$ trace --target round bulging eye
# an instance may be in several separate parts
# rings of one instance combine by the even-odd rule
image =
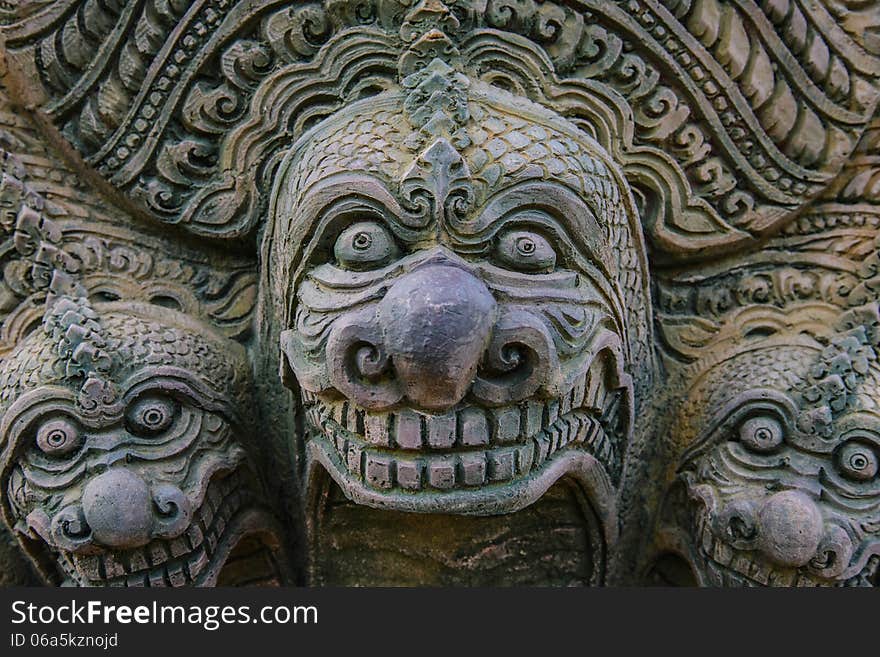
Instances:
[[[155,395],[148,395],[140,398],[128,407],[126,411],[126,422],[129,429],[133,434],[152,436],[167,430],[171,425],[176,417],[179,409],[177,402],[171,398]]]
[[[761,453],[767,453],[773,451],[781,445],[784,439],[784,430],[782,425],[776,418],[765,416],[755,416],[744,421],[739,428],[739,440],[750,451]]]
[[[338,237],[334,246],[334,256],[338,264],[344,268],[359,271],[363,271],[377,268],[389,263],[398,257],[399,251],[394,239],[388,230],[377,222],[361,222],[348,227],[342,231]]]
[[[878,456],[876,450],[867,444],[857,441],[851,441],[844,444],[837,453],[837,466],[842,475],[849,479],[860,481],[872,480],[878,473]]]
[[[530,272],[543,272],[552,270],[556,263],[556,253],[548,240],[539,234],[524,230],[511,230],[501,235],[497,242],[496,253],[498,260],[505,266],[513,269]]]
[[[38,429],[36,436],[36,444],[42,452],[50,456],[57,457],[65,456],[77,450],[82,442],[82,437],[79,429],[72,421],[64,419],[48,421]]]

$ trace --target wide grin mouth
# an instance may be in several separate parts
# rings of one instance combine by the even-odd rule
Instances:
[[[809,572],[804,568],[785,568],[769,563],[759,553],[734,548],[721,538],[716,536],[707,522],[699,522],[697,549],[704,563],[703,572],[706,578],[705,585],[719,587],[870,587],[875,586],[880,558],[872,558],[861,572],[847,580],[834,580],[824,579]]]
[[[356,502],[402,510],[474,513],[505,512],[528,505],[558,479],[584,462],[566,455],[577,452],[591,456],[607,473],[619,473],[620,454],[614,433],[604,429],[619,410],[619,391],[608,391],[588,372],[568,393],[552,401],[530,400],[499,408],[485,408],[464,404],[444,414],[431,414],[407,408],[383,412],[366,411],[345,399],[329,399],[303,391],[307,419],[311,427],[309,449]]]
[[[225,476],[212,480],[205,494],[204,500],[184,533],[174,539],[155,539],[143,547],[85,555],[63,552],[58,556],[58,563],[65,575],[67,585],[83,586],[158,587],[213,586],[237,545],[247,536],[262,535],[272,544],[280,544],[280,537],[274,527],[275,521],[265,509],[261,508],[247,478],[237,470]],[[281,582],[282,566],[274,560],[263,574],[266,582]]]

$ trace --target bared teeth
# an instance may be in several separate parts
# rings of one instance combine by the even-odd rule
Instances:
[[[105,577],[108,579],[116,578],[125,574],[125,569],[113,553],[106,553],[101,555],[103,561]]]
[[[204,503],[183,535],[169,540],[156,539],[143,548],[135,548],[124,552],[120,555],[108,552],[95,556],[72,555],[73,562],[69,564],[69,576],[75,580],[93,585],[142,587],[147,586],[181,586],[192,583],[208,565],[212,555],[230,520],[249,500],[249,491],[242,487],[242,479],[237,472],[213,482],[206,493]],[[213,525],[208,523],[213,515]],[[62,559],[62,567],[68,562]]]
[[[560,405],[558,399],[550,402],[547,406],[547,417],[546,422],[549,426],[555,423],[559,416]]]
[[[200,518],[204,524],[209,527],[212,523],[215,510],[211,499],[207,495],[199,512]]]
[[[562,440],[562,432],[558,424],[554,424],[546,430],[550,443],[550,453],[555,452],[565,445]]]
[[[196,549],[201,546],[204,538],[201,528],[195,521],[187,528],[186,535],[190,543],[191,549]]]
[[[564,395],[560,401],[559,414],[564,416],[569,413],[572,409],[572,393],[567,393],[569,394]]]
[[[365,411],[361,409],[354,409],[349,412],[354,414],[354,423],[349,425],[349,430],[359,435],[365,435]]]
[[[190,555],[187,559],[187,566],[190,578],[194,580],[208,564],[209,560],[207,555],[204,549],[199,549],[198,551]]]
[[[182,537],[176,537],[168,542],[169,549],[173,558],[177,558],[189,552],[190,548],[186,540]]]
[[[720,564],[727,566],[732,562],[734,555],[733,549],[723,540],[716,540],[714,548],[713,559]]]
[[[730,546],[722,539],[716,538],[708,527],[708,523],[701,520],[698,524],[698,534],[701,539],[701,548],[705,561],[705,571],[713,585],[745,587],[768,586],[778,587],[803,586],[819,586],[823,584],[806,575],[800,573],[794,569],[777,570],[770,564],[759,558],[755,559],[751,558],[748,553],[741,552]]]
[[[544,404],[536,401],[529,401],[524,404],[525,427],[524,437],[528,438],[537,435],[541,430],[544,425]]]
[[[455,484],[455,473],[456,467],[455,458],[450,456],[444,456],[439,458],[433,459],[428,463],[428,479],[431,486],[435,488],[443,490],[453,488]]]
[[[459,413],[459,427],[460,433],[459,437],[461,445],[470,446],[483,446],[488,445],[489,439],[488,425],[484,411],[477,408],[467,408]]]
[[[342,441],[339,434],[334,436],[339,453],[344,456],[349,472],[374,488],[386,490],[397,487],[412,491],[434,488],[440,490],[448,490],[455,487],[469,487],[508,481],[537,469],[556,452],[575,442],[584,444],[593,439],[596,453],[610,454],[612,448],[596,420],[581,411],[559,419],[553,424],[525,443],[456,453],[434,453],[426,451],[391,452],[376,450],[372,444],[360,444],[352,433]],[[478,422],[486,419],[481,410],[479,415],[470,415]]]
[[[338,424],[343,427],[346,427],[347,423],[347,418],[348,402],[344,402],[340,404],[334,404],[332,408],[333,412],[331,418]]]
[[[141,571],[145,571],[150,567],[150,563],[148,561],[146,553],[139,549],[136,549],[130,553],[128,560],[129,566],[129,572],[136,573]]]
[[[456,437],[456,413],[448,413],[441,415],[427,416],[425,421],[426,437],[428,446],[435,449],[449,448],[455,445]]]
[[[520,437],[520,428],[521,410],[515,406],[492,410],[493,422],[493,439],[496,444],[516,443]]]
[[[769,586],[776,587],[791,587],[797,574],[795,570],[788,569],[781,571],[772,570],[769,575],[767,583]]]
[[[153,566],[161,565],[167,561],[169,557],[167,549],[163,542],[153,542],[148,547],[148,553],[150,561]]]
[[[705,526],[702,535],[702,548],[705,554],[712,555],[714,550],[715,538],[713,534],[708,526]]]
[[[600,389],[602,386],[602,381],[603,377],[601,372],[593,371],[592,365],[585,378],[585,385],[584,396],[582,404],[587,407],[593,408],[597,408],[596,401],[601,394]]]
[[[347,441],[346,439],[346,435],[340,432],[334,434],[335,443],[337,450],[341,453],[345,453]]]
[[[419,450],[422,446],[422,420],[420,416],[411,410],[404,410],[396,414],[396,431],[394,434],[395,441],[398,447],[402,449]]]
[[[99,580],[104,578],[101,559],[97,556],[84,556],[74,555],[75,568],[81,575],[90,580]]]
[[[488,462],[489,465],[488,472],[489,479],[494,482],[506,481],[512,479],[514,475],[516,458],[516,448],[508,448],[493,451],[488,454]]]
[[[544,432],[543,432],[534,438],[536,448],[534,461],[533,464],[533,470],[542,465],[550,453],[551,441],[549,436]]]
[[[568,445],[576,434],[577,424],[574,419],[563,416],[557,423],[560,432],[559,443],[559,449],[561,449]]]
[[[143,587],[147,586],[147,578],[146,573],[140,572],[142,573],[136,573],[128,576],[125,581],[125,585],[128,587]]]
[[[487,462],[486,455],[482,452],[475,452],[471,453],[460,455],[460,466],[462,483],[466,486],[480,486],[486,481],[487,469]]]
[[[365,478],[370,485],[376,488],[381,488],[390,489],[393,485],[393,461],[391,457],[372,453],[368,453],[366,457]]]
[[[749,573],[750,559],[744,554],[740,553],[735,553],[734,558],[731,562],[730,567],[739,573]]]
[[[485,447],[498,445],[523,444],[545,430],[551,430],[560,419],[573,421],[575,415],[584,414],[582,404],[590,372],[577,382],[573,389],[560,398],[546,402],[529,400],[513,405],[485,410],[472,405],[442,414],[434,414],[408,409],[393,411],[366,411],[355,407],[347,400],[319,401],[307,409],[307,414],[313,426],[332,436],[340,453],[344,450],[340,443],[352,434],[370,445],[381,448],[415,451],[446,450],[456,447]],[[569,424],[556,427],[566,431],[565,435],[557,436],[555,445],[549,453],[573,440]],[[604,399],[605,391],[604,386],[593,386],[593,397]]]
[[[164,568],[158,568],[150,571],[148,575],[149,583],[150,587],[165,587],[168,585],[165,576],[165,572]]]
[[[173,587],[180,587],[187,584],[187,578],[184,572],[182,564],[175,562],[167,565],[168,580]]]
[[[350,475],[378,490],[398,488],[410,491],[430,489],[446,490],[506,482],[538,470],[556,453],[574,443],[582,445],[602,461],[610,462],[615,452],[614,444],[591,413],[580,406],[589,390],[597,397],[604,396],[604,385],[588,386],[592,376],[588,371],[565,396],[548,402],[528,400],[512,406],[487,409],[469,406],[443,414],[431,414],[409,409],[386,412],[365,411],[352,406],[346,401],[320,401],[311,409],[322,418],[321,430],[335,447]]]
[[[755,581],[763,585],[767,585],[770,574],[770,566],[762,561],[754,561],[752,564],[749,575]]]
[[[363,448],[351,442],[348,443],[346,453],[346,460],[349,471],[356,476],[361,476],[362,470],[362,466]]]
[[[217,513],[218,510],[222,508],[222,496],[221,492],[217,486],[208,486],[206,493],[206,498],[209,503],[209,507],[213,513]]]
[[[397,483],[403,488],[409,490],[420,490],[423,486],[423,463],[418,459],[411,459],[403,457],[398,457],[396,465]]]
[[[534,458],[534,444],[530,441],[516,449],[517,474],[522,475],[527,475],[531,468]]]
[[[371,413],[367,412],[364,417],[365,437],[367,442],[374,445],[384,447],[391,447],[388,428],[389,422],[389,414],[385,413]]]

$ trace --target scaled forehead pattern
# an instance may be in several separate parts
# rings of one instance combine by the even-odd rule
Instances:
[[[861,381],[854,397],[852,405],[854,411],[864,411],[880,418],[880,367],[875,364],[864,377]]]
[[[243,350],[236,344],[213,335],[206,330],[197,328],[194,321],[181,315],[177,323],[169,320],[173,315],[158,308],[150,309],[150,314],[117,308],[100,315],[103,336],[107,342],[106,350],[114,356],[110,374],[117,382],[147,367],[173,366],[195,374],[223,393],[230,400],[240,399],[247,376],[247,368]],[[37,330],[25,339],[4,361],[0,367],[0,405],[8,405],[23,393],[47,385],[65,385],[72,381],[65,371],[70,358],[60,353],[58,339],[41,330]],[[149,314],[166,320],[162,321],[151,318]]]
[[[495,193],[522,180],[565,186],[579,196],[595,215],[603,235],[587,237],[602,241],[611,255],[607,262],[626,302],[634,360],[645,363],[649,357],[646,343],[649,331],[643,314],[647,306],[644,287],[645,267],[639,237],[633,233],[636,209],[624,179],[604,149],[565,118],[523,98],[473,82],[468,106],[470,117],[458,139],[449,138],[465,162],[477,202],[473,214]],[[298,140],[280,169],[275,204],[275,252],[292,271],[301,265],[290,254],[300,253],[305,244],[293,243],[285,247],[285,239],[312,234],[296,224],[317,219],[303,216],[300,201],[314,186],[339,172],[377,173],[394,188],[410,167],[434,142],[411,125],[404,108],[405,95],[391,93],[360,102],[328,119]]]
[[[674,424],[676,435],[671,438],[678,444],[695,438],[711,419],[712,414],[718,412],[739,396],[759,388],[772,389],[782,392],[793,390],[804,378],[821,352],[821,345],[817,343],[809,344],[790,344],[776,340],[752,345],[747,348],[729,350],[721,357],[706,364],[698,364],[694,369],[702,369],[691,382],[691,386],[680,405]]]
[[[485,200],[493,191],[518,180],[537,179],[549,180],[569,187],[592,205],[611,239],[616,224],[626,225],[626,217],[613,210],[621,201],[620,181],[612,174],[610,161],[598,145],[562,118],[519,98],[493,89],[494,96],[506,101],[489,103],[478,100],[470,102],[471,119],[466,126],[467,145],[454,144],[466,163],[479,200]],[[282,192],[289,201],[278,209],[282,211],[316,184],[338,171],[375,172],[393,182],[399,181],[409,167],[431,144],[431,138],[419,138],[418,130],[410,125],[402,106],[405,97],[394,94],[389,97],[368,100],[329,119],[312,133],[306,134],[295,149]]]
[[[568,186],[585,198],[607,199],[610,204],[620,202],[619,186],[606,165],[607,159],[598,145],[560,117],[542,111],[540,116],[534,106],[531,113],[517,112],[513,105],[515,100],[521,106],[525,101],[510,96],[508,105],[475,101],[470,104],[471,118],[466,130],[470,143],[459,149],[468,165],[473,180],[488,195],[505,176],[508,181],[525,178],[551,179]],[[380,172],[391,180],[398,180],[409,165],[431,142],[425,138],[413,146],[412,138],[418,131],[410,126],[401,105],[404,98],[395,96],[390,99],[373,99],[360,103],[356,112],[343,112],[340,121],[329,120],[326,126],[305,137],[309,146],[301,148],[299,160],[289,175],[289,189],[304,192],[331,173],[340,170]],[[494,91],[495,96],[505,97],[504,92]]]

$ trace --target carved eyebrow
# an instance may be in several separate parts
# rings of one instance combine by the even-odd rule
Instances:
[[[200,448],[203,423],[197,414],[187,413],[174,427],[172,431],[160,440],[134,438],[129,436],[124,439],[94,440],[85,443],[74,459],[67,461],[53,461],[37,453],[19,463],[30,484],[45,490],[56,490],[63,489],[82,479],[97,465],[108,466],[130,456],[144,463],[172,463],[179,460],[189,460]]]
[[[720,432],[734,426],[749,413],[760,411],[777,414],[790,431],[794,426],[798,408],[787,394],[771,388],[755,388],[726,402],[722,407],[710,412],[706,423],[695,440],[685,449],[680,458],[680,469],[714,444],[713,438]]]
[[[614,270],[606,242],[607,231],[601,226],[593,208],[581,197],[564,185],[532,180],[519,183],[496,194],[483,208],[475,220],[467,225],[468,233],[477,239],[488,239],[502,225],[515,216],[532,212],[537,216],[542,214],[556,222],[577,248],[575,250],[585,253],[588,259],[598,260],[607,274],[613,274]]]
[[[330,176],[309,189],[293,207],[284,208],[290,216],[296,209],[297,217],[287,217],[288,224],[285,242],[295,244],[295,249],[289,259],[295,269],[294,281],[301,278],[304,268],[321,242],[320,237],[326,234],[326,227],[346,214],[359,211],[369,211],[375,214],[376,219],[384,220],[397,236],[406,241],[416,241],[419,233],[405,222],[406,211],[386,183],[375,174],[346,172]]]
[[[857,483],[846,479],[837,473],[836,468],[830,467],[822,467],[817,478],[823,489],[823,495],[833,504],[844,508],[850,511],[858,511],[863,512],[872,511],[880,506],[880,479],[876,479]]]
[[[227,400],[222,389],[203,376],[175,366],[162,366],[156,370],[148,368],[135,373],[122,382],[120,387],[124,392],[122,397],[125,406],[144,394],[157,392],[179,400],[182,396],[190,403],[202,410],[220,415],[232,423],[238,423],[241,419],[234,403]]]

